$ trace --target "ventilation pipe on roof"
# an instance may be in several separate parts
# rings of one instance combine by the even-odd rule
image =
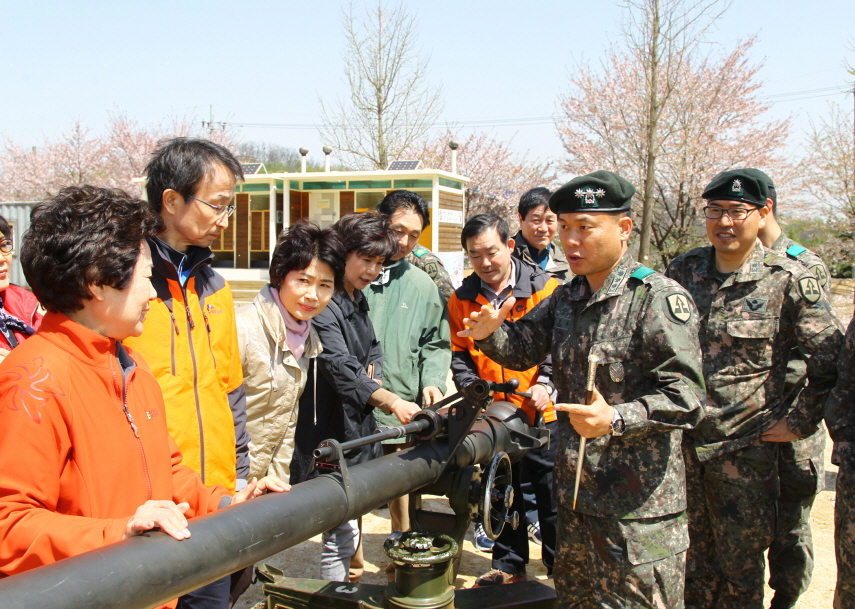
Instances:
[[[330,172],[330,155],[333,149],[329,146],[324,146],[323,151],[325,155],[325,159],[324,170],[326,173]]]
[[[306,147],[302,147],[298,150],[301,155],[301,166],[300,173],[306,173],[307,167],[307,155],[309,151]]]
[[[451,173],[456,174],[457,172],[457,150],[459,146],[459,142],[455,140],[451,140],[448,145],[451,150]]]

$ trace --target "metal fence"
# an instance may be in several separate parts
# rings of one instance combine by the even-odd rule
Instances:
[[[4,217],[12,228],[14,247],[10,276],[10,281],[15,284],[26,287],[27,283],[21,268],[19,260],[19,254],[23,236],[29,227],[31,209],[37,202],[0,202],[0,216]]]

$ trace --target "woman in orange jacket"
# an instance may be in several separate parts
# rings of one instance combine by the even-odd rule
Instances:
[[[37,334],[12,351],[0,366],[0,576],[9,576],[159,528],[179,541],[190,536],[187,519],[247,500],[268,490],[283,491],[289,487],[274,478],[265,478],[233,496],[223,486],[206,487],[196,473],[181,463],[181,454],[166,429],[162,395],[143,358],[123,346],[121,340],[141,333],[148,304],[155,294],[149,280],[152,264],[147,238],[155,234],[161,223],[144,202],[132,198],[121,191],[86,186],[66,189],[33,210],[31,226],[21,254],[22,267],[35,295],[48,311]]]

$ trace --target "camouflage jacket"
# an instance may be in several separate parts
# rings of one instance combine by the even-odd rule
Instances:
[[[436,285],[446,302],[454,292],[455,289],[448,273],[441,259],[431,251],[419,245],[409,254],[404,259],[414,266],[422,270],[429,275]]]
[[[620,413],[626,425],[624,436],[607,435],[588,441],[576,510],[593,516],[619,518],[646,518],[678,513],[686,508],[685,477],[680,430],[692,428],[702,418],[703,381],[700,350],[697,339],[698,315],[686,291],[673,281],[638,264],[627,254],[609,275],[602,288],[592,295],[586,277],[578,276],[561,287],[522,318],[476,344],[489,356],[505,367],[524,370],[538,363],[551,351],[553,358],[553,380],[561,403],[584,403],[588,356],[591,352],[600,356],[595,385],[606,401]],[[566,413],[558,412],[559,441],[555,469],[555,484],[558,501],[572,502],[580,436],[575,432]]]
[[[812,433],[822,418],[822,406],[836,379],[835,360],[842,344],[841,325],[833,313],[814,275],[797,262],[769,251],[759,241],[741,269],[725,278],[715,267],[715,249],[711,246],[696,248],[672,260],[666,274],[675,279],[691,293],[701,316],[700,341],[704,356],[704,376],[707,390],[706,417],[691,434],[699,459],[705,460],[742,448],[752,442],[774,421],[787,415],[789,428],[798,436],[804,437]],[[784,390],[788,362],[797,346],[805,359],[809,386],[802,391],[788,416]]]
[[[830,274],[826,265],[818,255],[802,246],[782,233],[776,241],[769,249],[797,261],[812,272],[817,279],[826,296],[829,296],[829,287]],[[806,385],[807,375],[806,362],[796,346],[791,353],[791,357],[788,363],[784,391],[788,411],[792,409],[798,398],[799,394]],[[795,462],[813,457],[818,458],[822,453],[825,443],[825,432],[818,428],[817,431],[805,438],[799,439],[792,442]]]
[[[855,464],[855,317],[847,328],[843,349],[838,360],[838,375],[837,384],[831,392],[825,407],[825,419],[829,434],[834,442],[834,447],[832,455],[832,462],[839,466],[849,466],[851,472]]]

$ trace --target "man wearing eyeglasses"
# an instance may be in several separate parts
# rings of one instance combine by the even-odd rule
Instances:
[[[158,294],[152,303],[141,336],[123,341],[142,354],[163,390],[168,430],[182,451],[183,463],[199,473],[206,485],[220,484],[232,491],[243,489],[249,469],[249,437],[245,429],[246,409],[232,294],[224,278],[211,268],[213,254],[209,247],[229,225],[237,179],[244,179],[239,161],[224,147],[203,139],[175,138],[156,150],[146,168],[148,202],[163,220],[164,227],[158,237],[149,240],[154,266],[151,280]],[[180,599],[179,609],[229,609],[230,577],[226,577]]]
[[[712,245],[695,249],[673,260],[666,274],[681,283],[693,296],[701,318],[700,340],[707,393],[706,416],[694,430],[685,434],[683,448],[686,457],[690,543],[686,572],[686,607],[763,608],[764,554],[772,542],[776,523],[776,502],[779,496],[778,453],[780,444],[810,435],[822,419],[824,403],[837,378],[835,359],[843,344],[842,327],[833,313],[816,276],[798,262],[764,247],[757,234],[766,225],[768,188],[764,180],[748,170],[730,170],[716,176],[703,192],[707,236]],[[789,410],[784,388],[788,362],[795,347],[805,356],[807,385]],[[775,598],[772,608],[793,606]]]

